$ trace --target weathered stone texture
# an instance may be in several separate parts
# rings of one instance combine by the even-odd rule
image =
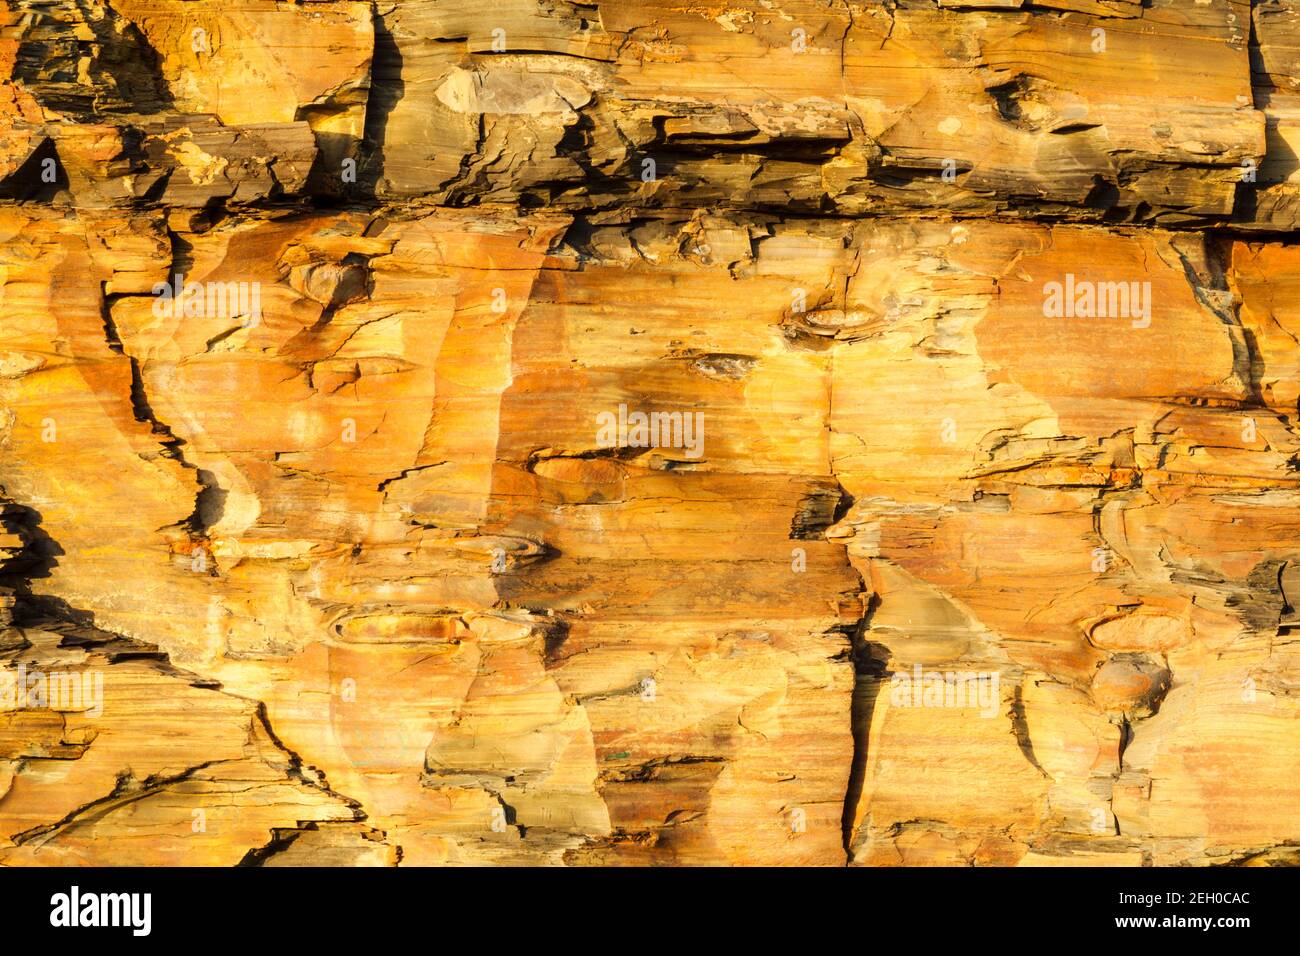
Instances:
[[[1185,864],[1294,862],[1300,827],[1300,260],[1292,239],[1300,192],[1300,4],[1287,0],[742,1],[714,5],[622,0],[195,3],[184,0],[9,0],[0,18],[0,650],[8,673],[73,676],[92,699],[0,700],[0,862],[11,864]],[[600,423],[622,407],[702,422],[701,443],[604,441]],[[176,282],[198,284],[197,302],[159,296]],[[950,699],[963,673],[985,697]]]

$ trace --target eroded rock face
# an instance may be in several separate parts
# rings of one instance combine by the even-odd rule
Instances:
[[[1300,15],[1292,2],[744,2],[714,8],[653,2],[253,2],[234,10],[176,0],[93,4],[12,0],[0,28],[0,657],[0,861],[9,863],[408,864],[1181,864],[1290,862],[1300,835],[1300,664],[1291,634],[1300,620],[1300,257],[1289,242],[1296,161],[1287,144]]]

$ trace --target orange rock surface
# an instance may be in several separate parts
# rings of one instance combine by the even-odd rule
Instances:
[[[1300,5],[1292,0],[745,1],[709,6],[639,0],[359,3],[7,0],[0,36],[0,864],[409,865],[1191,865],[1294,862],[1300,834],[1300,263],[1296,245]]]

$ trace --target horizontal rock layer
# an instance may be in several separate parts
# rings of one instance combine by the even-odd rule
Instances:
[[[11,0],[0,28],[0,538],[0,862],[18,864],[1288,864],[1300,845],[1300,645],[1300,252],[1289,238],[1300,180],[1287,104],[1300,93],[1300,5],[1284,0],[985,2],[756,0],[712,7],[649,2],[274,2]]]

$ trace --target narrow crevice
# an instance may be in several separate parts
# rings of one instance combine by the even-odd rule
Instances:
[[[140,361],[126,349],[113,316],[113,304],[121,297],[101,294],[101,314],[105,341],[111,351],[126,358],[129,364],[131,379],[129,396],[133,415],[136,421],[149,426],[162,450],[161,454],[194,474],[198,489],[195,495],[194,510],[178,524],[184,528],[193,542],[207,540],[209,529],[222,518],[227,491],[221,487],[213,473],[199,467],[187,459],[184,453],[186,442],[172,431],[171,427],[157,416],[150,402]]]
[[[1017,683],[1012,699],[1010,716],[1013,730],[1019,749],[1029,763],[1046,779],[1051,779],[1050,775],[1039,763],[1035,753],[1029,729],[1023,697],[1023,687]]]
[[[867,637],[871,627],[871,620],[880,604],[879,596],[872,593],[868,599],[866,612],[852,635],[853,646],[851,653],[854,670],[854,684],[850,712],[850,727],[853,743],[853,753],[841,820],[842,840],[847,865],[854,863],[857,816],[865,788],[868,756],[868,743],[873,713],[887,673],[887,662],[891,654],[887,646],[869,641]]]

